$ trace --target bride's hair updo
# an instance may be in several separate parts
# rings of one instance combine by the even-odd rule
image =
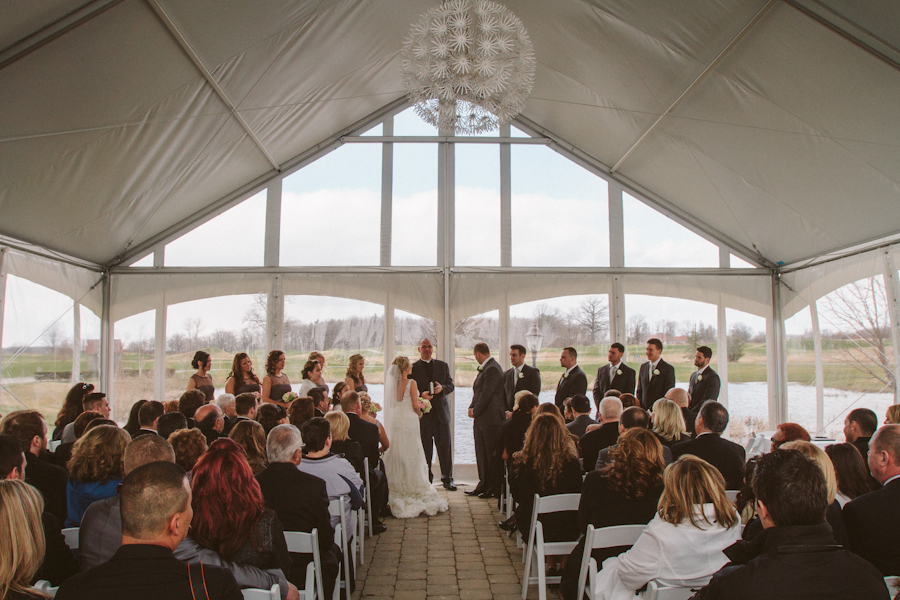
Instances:
[[[392,362],[392,364],[397,366],[401,373],[410,367],[410,362],[408,358],[404,356],[397,356]]]

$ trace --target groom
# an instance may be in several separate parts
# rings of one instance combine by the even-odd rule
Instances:
[[[450,415],[447,394],[453,393],[454,387],[448,364],[442,361],[432,358],[434,349],[430,340],[426,338],[422,340],[417,348],[420,354],[420,360],[415,361],[412,366],[411,378],[415,381],[421,397],[430,401],[432,405],[431,411],[422,415],[420,422],[420,431],[427,464],[429,481],[434,480],[431,468],[434,446],[436,446],[441,469],[443,487],[451,492],[457,490],[452,478],[452,451],[450,429]],[[434,394],[430,391],[432,383],[434,387]]]

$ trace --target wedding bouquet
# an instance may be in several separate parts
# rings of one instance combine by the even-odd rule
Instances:
[[[298,394],[294,392],[286,392],[282,397],[282,401],[288,403],[289,403],[299,398]]]
[[[429,400],[423,398],[419,398],[418,403],[420,408],[423,413],[427,413],[431,410],[432,406]]]
[[[370,406],[370,411],[372,414],[376,414],[380,412],[382,408],[379,403],[372,402]]]

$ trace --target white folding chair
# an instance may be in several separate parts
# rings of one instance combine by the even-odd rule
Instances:
[[[72,528],[63,528],[61,531],[64,537],[67,547],[71,550],[77,550],[79,547],[79,527],[74,527]]]
[[[739,492],[739,490],[726,490],[726,495],[728,499],[730,502],[735,503],[737,499],[737,496]]]
[[[57,441],[49,441],[48,444],[48,450],[51,452],[55,452],[62,442],[59,440],[55,440]]]
[[[38,580],[32,587],[39,592],[48,596],[53,599],[58,591],[58,587],[52,587],[49,581],[45,580]]]
[[[329,513],[333,516],[339,516],[340,521],[338,527],[335,527],[335,534],[334,541],[341,549],[343,556],[343,576],[339,578],[339,584],[335,587],[333,599],[338,600],[339,596],[339,589],[344,587],[347,591],[347,596],[350,597],[350,585],[349,581],[350,573],[350,555],[348,549],[346,519],[344,509],[346,498],[342,496],[329,502]]]
[[[288,531],[284,532],[287,547],[289,552],[309,554],[313,554],[313,561],[307,565],[304,592],[304,600],[315,600],[316,596],[321,600],[326,600],[324,595],[323,576],[317,529],[313,529],[311,533]],[[340,584],[336,579],[336,588]]]
[[[647,590],[641,595],[642,600],[688,600],[695,595],[696,590],[689,587],[671,587],[658,584],[656,580],[652,580],[648,583]]]
[[[558,542],[544,542],[543,526],[539,520],[539,515],[568,511],[577,511],[580,500],[580,494],[562,494],[545,496],[535,495],[532,520],[525,557],[525,569],[523,577],[522,598],[526,598],[529,585],[538,584],[539,600],[546,600],[546,583],[560,583],[561,576],[547,577],[545,571],[545,556],[552,556],[569,555],[577,544],[577,540]],[[531,569],[536,570],[537,576],[530,576]]]
[[[364,477],[366,494],[367,518],[368,531],[369,537],[373,537],[373,519],[375,518],[373,515],[372,498],[370,481],[368,457],[364,457]]]
[[[885,576],[884,579],[885,584],[888,589],[890,597],[893,598],[900,592],[900,577],[894,576]]]
[[[599,568],[595,559],[591,556],[594,549],[613,548],[623,546],[633,546],[644,530],[646,525],[629,525],[613,526],[595,529],[593,525],[589,525],[586,532],[584,548],[579,575],[577,599],[582,599],[584,594],[586,582],[589,581],[590,591],[589,595],[593,598],[597,575]]]
[[[240,590],[244,599],[245,600],[281,600],[279,584],[273,584],[271,589],[248,588]]]

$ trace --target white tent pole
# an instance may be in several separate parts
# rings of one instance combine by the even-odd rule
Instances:
[[[775,346],[774,350],[775,358],[775,382],[776,386],[775,415],[771,414],[771,404],[770,407],[770,427],[788,421],[787,373],[786,356],[786,340],[783,315],[781,293],[781,283],[778,273],[772,275],[773,311],[773,334]],[[771,421],[774,416],[774,422]]]
[[[3,246],[0,250],[0,365],[3,365],[3,340],[4,320],[6,300],[6,285],[7,281],[6,258],[8,249]],[[2,384],[3,374],[0,367],[0,384]]]
[[[156,309],[155,320],[154,367],[154,379],[153,396],[156,401],[165,402],[166,360],[167,316],[166,294],[164,290]]]
[[[727,328],[727,309],[720,293],[717,309],[717,370],[721,381],[721,385],[719,397],[719,402],[728,408],[728,351]],[[727,248],[720,246],[719,268],[730,268],[730,252]]]
[[[264,255],[264,265],[268,267],[277,267],[280,263],[280,244],[282,201],[282,177],[277,177],[269,181],[267,186]]]
[[[608,201],[609,247],[610,267],[617,268],[624,268],[624,226],[623,187],[617,181],[608,181],[607,194]],[[625,360],[628,360],[627,349],[627,334],[625,316],[625,300],[620,276],[612,276],[612,287],[609,299],[610,343],[619,342],[626,346],[626,353]],[[601,358],[603,353],[601,348]]]
[[[767,371],[768,416],[768,425],[767,429],[773,429],[778,424],[778,404],[777,375],[776,377],[777,366],[774,319],[772,315],[766,318],[766,345],[767,351],[766,355]]]
[[[501,266],[507,267],[512,266],[512,226],[511,185],[511,147],[509,143],[499,143],[500,191],[500,230]],[[499,136],[509,138],[511,128],[508,123],[500,126]]]
[[[821,333],[816,301],[812,301],[809,306],[813,335],[815,363],[816,405],[816,435],[823,435],[824,423],[824,370],[822,348]]]
[[[893,388],[894,398],[894,404],[898,404],[898,387],[897,383],[900,379],[900,284],[897,277],[897,270],[894,264],[890,249],[883,253],[884,280],[887,298],[894,358],[894,384]]]
[[[382,176],[380,242],[380,265],[386,267],[392,265],[392,210],[393,188],[393,151],[394,147],[392,143],[383,143],[382,148]],[[393,116],[388,116],[383,122],[383,135],[388,136],[393,136]],[[389,363],[385,361],[385,368]]]
[[[274,275],[272,282],[272,286],[268,297],[267,308],[266,353],[279,348],[282,350],[284,311],[283,280],[283,275]]]
[[[443,278],[443,358],[448,364],[451,375],[455,379],[455,330],[450,308],[451,278],[451,268],[453,264],[455,231],[454,227],[455,175],[455,162],[454,145],[450,143],[438,143],[438,235],[437,263],[442,270]],[[451,442],[455,453],[455,418],[455,393],[449,396],[448,400],[450,415]]]
[[[99,382],[102,390],[106,392],[110,403],[114,403],[113,373],[115,366],[113,330],[111,319],[111,276],[108,272],[104,275],[102,287],[102,301],[100,347],[100,373]]]
[[[70,381],[74,384],[81,380],[81,373],[80,369],[81,357],[81,321],[80,310],[81,306],[79,302],[75,301],[73,307],[73,330],[72,353],[72,364]]]

